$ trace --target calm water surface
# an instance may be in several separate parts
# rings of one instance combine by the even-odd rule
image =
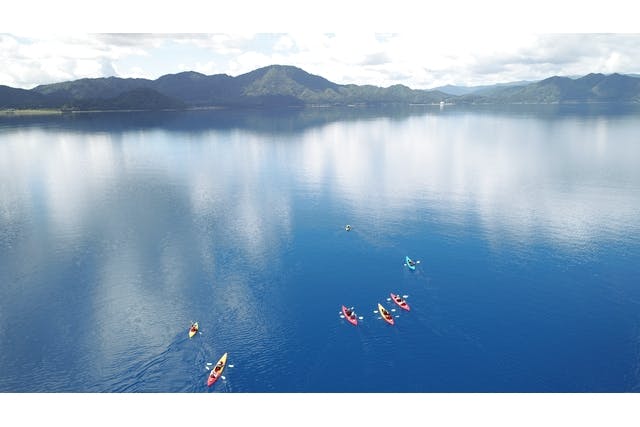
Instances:
[[[640,108],[572,107],[487,108],[331,109],[273,112],[112,113],[51,117],[0,117],[0,392],[640,392]],[[389,292],[406,294],[412,311],[394,310],[395,326],[386,325],[375,312],[378,301],[390,309]],[[216,361],[225,351],[230,354],[224,380],[207,389],[205,363]],[[339,317],[341,304],[353,306],[362,319],[356,328]],[[199,320],[203,333],[190,340],[186,332],[192,320]],[[405,254],[421,261],[414,272],[403,266]]]

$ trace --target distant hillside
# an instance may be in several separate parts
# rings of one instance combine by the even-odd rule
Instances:
[[[75,107],[82,110],[169,110],[184,109],[185,105],[182,101],[169,97],[149,88],[139,88],[130,90],[111,98],[92,98],[79,100],[74,103]]]
[[[0,85],[0,109],[17,109],[40,108],[50,108],[52,104],[47,97],[35,92],[28,90],[14,88],[6,86]]]
[[[640,78],[617,74],[606,75],[602,74],[591,74],[575,79],[555,76],[535,83],[520,87],[510,87],[496,88],[489,91],[461,96],[455,101],[461,103],[492,103],[496,104],[517,103],[576,103],[599,102],[640,102]]]
[[[176,74],[165,75],[150,83],[152,88],[165,95],[178,99],[190,106],[195,107],[199,107],[217,105],[225,105],[231,103],[241,95],[234,78],[225,74],[221,74],[208,76],[197,72],[185,72]]]
[[[144,79],[102,78],[78,80],[38,86],[30,91],[0,85],[0,109],[58,108],[68,110],[106,109],[111,110],[128,110],[181,109],[211,107],[252,107],[257,108],[320,105],[324,106],[410,104],[436,104],[442,101],[467,104],[482,103],[552,103],[575,102],[640,102],[640,78],[616,74],[609,75],[592,74],[576,79],[555,76],[535,83],[517,82],[468,88],[450,86],[441,88],[450,91],[467,92],[457,96],[438,90],[415,90],[403,85],[396,85],[386,88],[369,85],[341,85],[293,66],[271,65],[234,77],[225,74],[207,75],[195,72],[185,72],[163,76],[155,80]]]
[[[532,81],[516,81],[514,82],[500,83],[492,85],[466,86],[448,85],[434,88],[433,90],[437,90],[450,95],[459,96],[473,93],[477,94],[478,93],[490,91],[497,88],[501,87],[510,86],[523,86],[536,82]]]
[[[72,104],[77,100],[104,99],[113,98],[125,92],[137,89],[150,87],[152,81],[145,79],[125,79],[113,77],[103,78],[90,79],[86,78],[73,81],[38,86],[30,91],[44,95],[49,99],[58,104]]]
[[[384,88],[372,86],[340,85],[292,66],[271,65],[234,77],[222,74],[208,76],[197,72],[186,72],[162,76],[156,80],[109,78],[85,79],[38,86],[30,91],[8,88],[0,94],[0,108],[40,108],[48,106],[73,110],[96,109],[149,109],[216,107],[278,107],[320,105],[437,103],[447,98],[446,94],[436,91],[415,90],[400,85]]]

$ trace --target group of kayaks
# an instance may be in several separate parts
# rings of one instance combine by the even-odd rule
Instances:
[[[353,307],[348,308],[342,304],[341,310],[344,317],[348,322],[355,326],[358,324],[358,317],[355,312]],[[393,326],[395,322],[393,316],[381,303],[377,303],[378,312],[384,321]],[[399,294],[390,293],[390,300],[392,301],[401,308],[407,311],[410,311],[410,307],[406,300]],[[405,265],[414,271],[417,263],[407,256],[405,258]]]
[[[227,364],[228,353],[224,353],[212,369],[208,376],[207,382],[207,386],[212,386],[222,375],[222,373]],[[199,330],[199,326],[198,322],[193,322],[190,327],[188,334],[190,339],[197,334]]]
[[[210,387],[220,378],[227,364],[228,353],[225,352],[219,359],[217,363],[211,369],[207,379],[207,386]],[[354,326],[358,326],[358,318],[353,307],[348,308],[342,304],[341,310],[345,319]],[[384,321],[391,325],[395,323],[393,316],[382,304],[377,303],[378,312]],[[402,296],[398,294],[390,293],[390,299],[403,310],[410,311],[410,306]],[[198,321],[192,323],[189,329],[188,335],[191,340],[200,330]],[[407,256],[405,256],[405,263],[411,270],[415,270],[416,263]],[[348,225],[347,232],[352,228]]]

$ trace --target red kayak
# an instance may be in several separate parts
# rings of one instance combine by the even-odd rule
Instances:
[[[356,313],[352,310],[348,315],[348,308],[343,305],[342,306],[342,312],[344,316],[349,322],[355,326],[358,323]]]
[[[410,307],[407,303],[400,295],[396,295],[392,293],[390,293],[390,295],[393,301],[399,306],[404,309],[408,311],[410,311]]]
[[[226,364],[228,353],[224,353],[222,357],[218,361],[216,365],[211,369],[211,372],[208,378],[207,384],[209,387],[215,383],[221,376]]]
[[[378,310],[381,316],[385,321],[391,325],[394,325],[394,320],[392,315],[379,303],[378,304]]]

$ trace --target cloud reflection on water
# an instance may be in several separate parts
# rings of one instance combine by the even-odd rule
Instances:
[[[534,117],[506,120],[502,117],[468,115],[412,117],[401,123],[385,119],[344,125],[334,124],[302,139],[304,165],[311,165],[299,179],[315,182],[328,181],[337,197],[346,199],[362,219],[374,213],[397,216],[399,221],[423,209],[432,210],[443,218],[468,218],[467,213],[473,212],[489,240],[496,237],[526,240],[535,234],[563,244],[578,245],[614,233],[621,235],[630,226],[638,228],[637,208],[640,204],[640,147],[632,137],[636,124],[633,120],[613,122],[602,119],[571,119],[542,123]]]

